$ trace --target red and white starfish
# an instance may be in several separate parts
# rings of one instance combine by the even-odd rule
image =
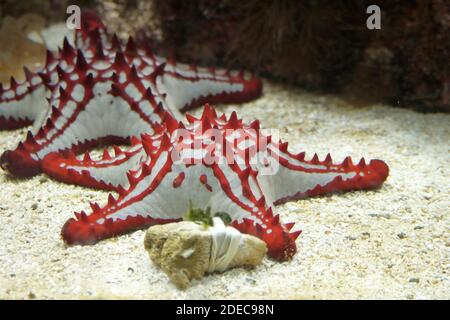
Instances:
[[[157,223],[164,223],[181,219],[191,203],[196,207],[205,209],[211,206],[212,212],[225,211],[231,216],[233,225],[241,231],[253,234],[267,242],[270,256],[283,260],[291,257],[296,252],[295,241],[300,231],[290,233],[293,224],[280,224],[278,215],[273,215],[271,206],[288,201],[338,190],[370,189],[380,186],[388,175],[388,166],[380,160],[373,160],[367,165],[363,159],[355,166],[349,157],[340,164],[333,164],[330,156],[320,162],[316,154],[309,162],[304,159],[304,153],[292,154],[287,150],[287,143],[275,142],[261,134],[257,120],[246,127],[234,112],[228,120],[222,115],[219,119],[211,107],[206,106],[201,120],[186,114],[189,125],[182,125],[180,112],[206,102],[243,102],[261,95],[261,82],[257,78],[224,70],[204,69],[175,63],[153,54],[150,50],[135,46],[131,40],[123,46],[116,37],[109,38],[102,23],[93,15],[83,15],[83,27],[76,35],[76,49],[66,41],[58,53],[48,53],[46,65],[39,74],[26,73],[27,80],[21,85],[12,80],[9,89],[0,88],[0,126],[5,129],[23,126],[34,122],[34,128],[16,150],[4,152],[0,162],[3,168],[18,176],[31,176],[43,170],[50,175],[67,182],[117,191],[120,195],[117,200],[111,195],[105,208],[92,204],[92,214],[79,213],[65,224],[62,233],[64,239],[71,244],[93,243],[99,240]],[[75,152],[103,143],[125,142],[130,140],[133,145],[126,152],[116,147],[114,157],[105,151],[102,160],[93,161],[87,152],[83,160],[76,159]],[[183,139],[179,140],[179,132],[185,132]]]
[[[210,206],[212,212],[227,212],[231,217],[233,226],[243,232],[255,235],[267,243],[269,255],[280,260],[289,259],[296,251],[295,240],[301,232],[289,232],[294,224],[280,224],[279,216],[272,213],[272,205],[339,190],[373,189],[381,185],[388,175],[388,167],[383,161],[373,160],[366,164],[363,158],[356,166],[349,157],[339,164],[334,164],[329,155],[321,162],[316,155],[309,161],[305,160],[305,153],[295,154],[290,153],[286,142],[276,142],[260,133],[258,120],[245,126],[234,112],[228,119],[223,115],[219,118],[212,107],[206,105],[200,120],[187,114],[188,125],[184,125],[167,112],[164,117],[164,125],[153,135],[143,135],[141,139],[134,139],[132,150],[125,152],[118,150],[115,157],[105,156],[102,160],[94,161],[87,158],[78,161],[75,157],[63,158],[50,156],[46,161],[50,174],[87,179],[83,184],[97,186],[114,186],[120,195],[117,200],[110,194],[107,205],[102,208],[96,204],[91,204],[92,212],[89,216],[84,212],[78,213],[63,226],[62,235],[68,244],[81,244],[94,243],[102,239],[152,225],[181,220],[191,204],[195,207],[205,209]],[[82,168],[78,173],[76,167]]]
[[[56,53],[48,52],[45,67],[38,73],[26,72],[26,80],[19,84],[12,78],[9,88],[0,88],[0,129],[13,129],[33,123],[33,130],[29,132],[26,139],[13,151],[6,151],[1,157],[0,163],[2,168],[14,175],[23,177],[35,175],[41,171],[40,161],[49,153],[67,150],[78,151],[103,143],[122,143],[128,141],[131,136],[138,136],[143,133],[153,133],[155,124],[161,123],[161,113],[168,112],[178,119],[181,119],[180,112],[207,102],[214,103],[243,102],[255,98],[261,94],[261,81],[257,78],[242,72],[202,68],[178,63],[156,55],[150,49],[135,45],[131,38],[125,46],[115,37],[109,37],[104,26],[97,16],[91,13],[84,13],[82,17],[82,28],[76,32],[74,49],[66,39],[62,48]]]

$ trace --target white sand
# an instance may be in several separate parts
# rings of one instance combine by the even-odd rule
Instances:
[[[168,279],[166,275],[152,265],[143,246],[144,231],[104,241],[92,246],[66,247],[60,238],[60,228],[75,210],[89,210],[88,201],[106,202],[106,193],[54,182],[42,175],[28,180],[14,180],[0,172],[0,298],[157,298],[161,299],[284,298],[292,299],[303,298],[397,298],[401,299],[450,298],[449,265],[449,220],[450,197],[449,193],[450,163],[449,159],[450,115],[438,114],[420,114],[412,111],[382,106],[355,108],[334,97],[315,96],[265,82],[265,94],[263,98],[239,107],[219,107],[222,112],[236,110],[247,121],[259,118],[264,128],[280,128],[282,137],[290,141],[290,149],[296,151],[305,150],[311,158],[316,151],[322,160],[329,151],[340,161],[348,154],[355,157],[380,158],[389,164],[391,173],[385,185],[378,191],[347,193],[289,203],[276,208],[285,222],[295,221],[304,233],[296,240],[299,252],[291,262],[278,263],[265,258],[263,265],[253,270],[235,269],[222,274],[215,274],[194,282],[187,291],[179,291]],[[0,152],[14,147],[25,134],[25,129],[12,132],[0,132]]]

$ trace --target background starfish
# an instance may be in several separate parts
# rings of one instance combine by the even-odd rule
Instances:
[[[202,68],[178,63],[156,55],[149,49],[144,47],[137,47],[131,38],[125,46],[114,36],[109,38],[104,26],[95,14],[85,12],[82,17],[82,29],[76,33],[75,49],[65,40],[62,49],[57,53],[48,52],[46,65],[38,75],[26,70],[26,81],[18,85],[13,78],[9,88],[0,88],[0,128],[9,129],[27,125],[34,121],[33,130],[29,132],[25,141],[21,142],[15,150],[5,152],[0,159],[1,167],[16,176],[31,176],[41,172],[40,162],[48,153],[70,149],[76,152],[103,143],[128,143],[130,136],[153,132],[155,123],[161,122],[161,112],[168,111],[178,119],[182,118],[179,112],[200,105],[204,102],[244,102],[260,95],[262,86],[260,80],[243,72]]]
[[[76,219],[71,219],[63,226],[62,237],[70,244],[87,244],[135,229],[180,220],[189,208],[191,201],[194,207],[205,210],[209,206],[212,212],[226,212],[231,216],[233,226],[242,231],[259,237],[267,243],[269,255],[280,260],[289,259],[296,251],[295,240],[301,232],[288,233],[294,224],[281,225],[278,215],[273,216],[272,205],[338,190],[372,189],[381,186],[388,174],[388,166],[380,160],[373,160],[367,165],[363,159],[355,166],[349,157],[340,164],[333,164],[329,155],[321,162],[316,155],[309,161],[304,160],[304,153],[292,154],[288,151],[286,142],[275,142],[261,134],[258,121],[245,126],[233,112],[228,120],[223,114],[219,119],[212,107],[206,104],[202,117],[198,119],[188,115],[189,125],[185,126],[169,113],[164,114],[164,129],[152,136],[144,135],[142,140],[135,143],[135,150],[128,154],[121,153],[125,162],[131,161],[140,146],[145,155],[136,172],[127,172],[129,187],[125,188],[119,183],[117,200],[110,194],[107,206],[102,208],[96,204],[91,204],[92,212],[89,216],[84,212],[76,213]],[[112,163],[117,175],[125,166],[113,158]],[[274,174],[263,174],[264,170],[269,170]],[[88,160],[83,163],[88,171]]]

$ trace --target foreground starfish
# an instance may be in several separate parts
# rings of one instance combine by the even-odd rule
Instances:
[[[108,37],[104,26],[98,18],[90,12],[82,17],[82,29],[76,33],[75,49],[65,40],[62,49],[57,53],[48,52],[46,65],[37,75],[26,70],[26,80],[19,85],[13,78],[9,88],[0,88],[0,129],[8,129],[17,128],[34,122],[34,129],[28,133],[26,140],[20,143],[15,150],[5,152],[1,157],[0,163],[2,168],[14,175],[24,177],[35,175],[41,171],[41,161],[48,153],[69,150],[76,152],[104,143],[119,143],[128,142],[131,136],[139,136],[143,133],[153,133],[155,125],[161,122],[161,113],[168,112],[178,119],[182,119],[179,112],[198,106],[207,101],[213,103],[242,102],[255,98],[261,94],[261,81],[255,77],[239,72],[202,68],[177,63],[155,55],[147,48],[135,46],[131,38],[125,46],[115,37]]]
[[[186,127],[169,113],[165,112],[163,128],[158,129],[153,136],[143,135],[141,140],[135,139],[133,149],[127,152],[118,151],[114,159],[108,156],[98,162],[86,159],[77,163],[86,170],[81,176],[95,183],[96,179],[94,172],[98,170],[103,178],[102,184],[116,185],[119,196],[117,200],[110,194],[107,206],[102,208],[96,204],[91,204],[92,212],[89,216],[84,212],[78,213],[63,226],[62,235],[68,244],[88,244],[136,229],[152,225],[180,220],[189,208],[191,202],[194,207],[205,210],[209,206],[212,212],[227,212],[231,217],[233,226],[243,232],[255,235],[267,243],[269,255],[279,260],[289,259],[296,252],[295,241],[301,231],[289,233],[294,224],[280,224],[279,216],[272,213],[272,205],[302,198],[339,190],[371,189],[380,186],[388,175],[388,166],[380,160],[373,160],[367,165],[363,159],[355,166],[349,157],[340,164],[333,164],[329,155],[321,162],[316,155],[309,161],[304,160],[304,153],[293,154],[288,151],[286,142],[275,142],[261,133],[258,121],[245,126],[233,112],[228,120],[223,114],[219,119],[212,107],[206,105],[201,119],[186,115],[190,123]],[[60,168],[59,174],[70,174],[64,159],[49,156],[48,164]],[[77,162],[76,158],[65,159],[73,165]],[[128,176],[128,187],[124,188],[124,176]],[[125,171],[138,166],[136,171]],[[108,171],[113,171],[113,175],[108,176]],[[140,160],[135,159],[137,153]]]

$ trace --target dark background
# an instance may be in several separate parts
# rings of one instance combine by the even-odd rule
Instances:
[[[450,111],[450,2],[446,0],[400,0],[382,1],[350,0],[336,1],[314,0],[189,0],[149,0],[0,0],[0,24],[6,15],[18,18],[26,12],[34,12],[44,17],[47,24],[66,19],[65,10],[70,3],[97,10],[111,30],[124,38],[132,35],[139,41],[151,43],[156,50],[184,62],[194,62],[205,65],[245,68],[275,80],[284,82],[316,92],[338,93],[358,104],[378,102],[389,103],[394,106],[412,108],[423,112]],[[367,15],[366,10],[371,3],[381,7],[381,30],[368,30],[366,26]]]

